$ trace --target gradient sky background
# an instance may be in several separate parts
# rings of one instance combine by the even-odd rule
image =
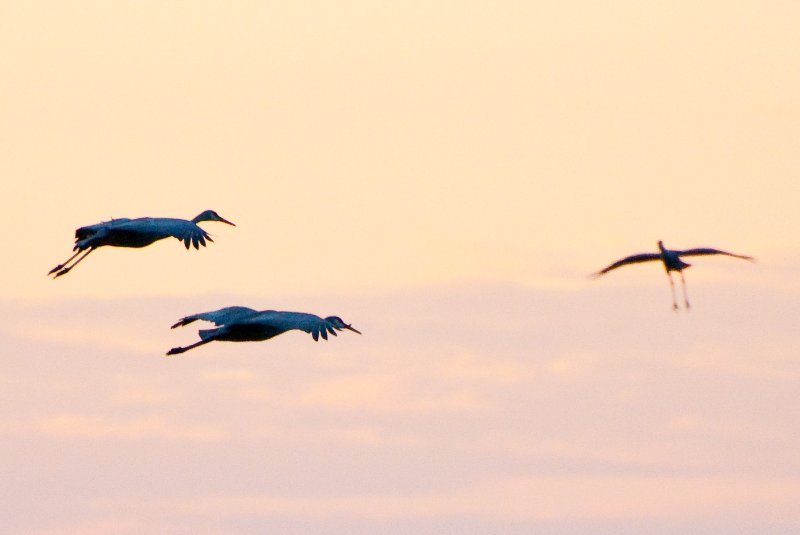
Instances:
[[[800,338],[800,209],[800,47],[797,2],[399,2],[0,2],[0,200],[6,252],[0,290],[0,527],[4,533],[71,534],[130,533],[719,533],[796,533],[800,528]],[[234,304],[340,315],[365,333],[316,344],[303,333],[290,333],[264,344],[212,344],[175,359],[162,357],[166,349],[196,340],[196,328],[168,329],[183,315]],[[44,274],[70,254],[74,228],[113,217],[192,216],[209,207],[239,225],[204,224],[217,241],[198,253],[169,240],[142,250],[103,249],[57,282]],[[654,250],[658,238],[673,247],[714,246],[759,257],[757,265],[726,258],[698,258],[687,272],[692,312],[671,313],[667,280],[657,265],[636,266],[592,282],[585,276],[626,254]]]

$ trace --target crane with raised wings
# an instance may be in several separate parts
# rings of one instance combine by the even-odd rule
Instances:
[[[755,261],[753,257],[745,255],[736,254],[712,248],[695,248],[684,250],[673,250],[664,248],[663,241],[658,240],[659,253],[644,253],[636,254],[620,259],[592,275],[595,278],[620,267],[627,265],[653,261],[661,261],[669,279],[672,293],[673,309],[678,310],[673,280],[671,275],[671,271],[677,271],[680,275],[682,284],[685,308],[690,309],[683,270],[691,266],[691,264],[684,262],[681,257],[695,256],[722,255],[748,260]]]

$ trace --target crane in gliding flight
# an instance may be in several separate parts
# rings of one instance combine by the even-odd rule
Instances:
[[[320,317],[313,314],[270,310],[260,312],[246,307],[234,306],[213,311],[200,313],[184,317],[174,324],[172,328],[187,325],[197,320],[212,321],[218,328],[199,330],[200,341],[185,347],[176,347],[169,350],[166,355],[179,354],[213,341],[225,341],[240,342],[268,340],[290,330],[300,330],[310,334],[316,342],[321,337],[327,341],[329,333],[334,336],[338,336],[336,331],[346,329],[359,334],[363,334],[337,316]]]
[[[221,217],[214,210],[206,210],[191,220],[172,218],[156,218],[146,217],[133,219],[121,218],[79,228],[75,232],[74,256],[50,270],[49,275],[55,273],[54,278],[64,275],[96,249],[103,246],[142,248],[162,239],[173,237],[183,242],[187,249],[192,245],[198,250],[200,245],[206,246],[206,241],[213,241],[207,232],[197,225],[201,221],[216,221],[235,226],[235,224]],[[71,261],[85,251],[82,256],[69,265]]]

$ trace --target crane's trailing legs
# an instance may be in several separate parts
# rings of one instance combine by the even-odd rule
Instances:
[[[70,258],[61,264],[60,264],[56,266],[48,272],[48,275],[50,275],[57,271],[61,269],[65,266],[72,260],[84,251],[80,250],[77,250]]]
[[[77,252],[65,262],[53,268],[48,274],[52,274],[57,271],[53,278],[56,278],[65,274],[69,272],[73,268],[87,256],[96,248],[90,247],[82,256],[71,265],[67,267],[64,267],[71,261],[83,251],[81,249]]]
[[[683,274],[683,270],[679,271],[681,278],[683,290],[685,309],[690,309],[690,305],[688,299],[686,284],[685,279]]]
[[[171,355],[180,354],[192,349],[210,342],[215,340],[213,337],[208,339],[202,340],[188,346],[182,347],[176,347],[169,350],[165,355]]]
[[[674,284],[673,278],[672,277],[670,271],[667,271],[668,278],[670,283],[672,299],[673,301],[673,306],[672,306],[674,311],[678,311],[679,309],[676,299]]]
[[[677,270],[680,276],[684,301],[684,306],[686,310],[690,310],[690,304],[688,300],[688,295],[687,291],[685,278],[682,270]],[[666,271],[670,282],[672,298],[673,302],[673,310],[677,312],[679,308],[676,297],[675,286],[673,279],[671,275],[671,271]]]

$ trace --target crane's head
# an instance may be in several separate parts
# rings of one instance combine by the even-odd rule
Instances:
[[[223,218],[213,210],[206,210],[194,218],[192,221],[196,223],[203,221],[216,221],[225,223],[233,226],[237,226],[235,224]]]
[[[325,320],[333,325],[333,327],[339,330],[346,329],[354,332],[358,334],[363,334],[354,328],[350,325],[345,323],[340,317],[336,316],[330,316],[325,318]]]
[[[663,251],[665,249],[662,240],[658,240],[657,244],[659,249],[659,250]]]

